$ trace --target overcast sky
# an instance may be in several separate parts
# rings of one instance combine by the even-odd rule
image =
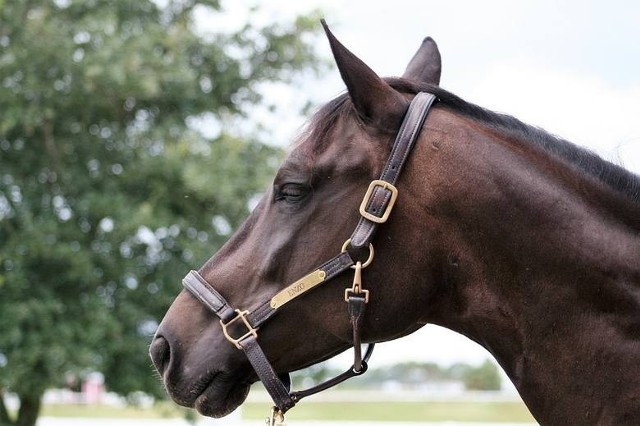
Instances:
[[[351,50],[382,76],[400,75],[425,36],[431,35],[439,45],[443,62],[441,86],[469,101],[496,111],[507,113],[585,147],[640,174],[640,2],[616,0],[573,0],[501,1],[497,0],[431,1],[405,0],[382,1],[362,0],[311,0],[296,2],[288,0],[253,1],[247,0],[227,0],[224,4],[229,11],[223,21],[209,22],[210,25],[237,25],[246,18],[246,5],[259,4],[264,11],[255,19],[263,23],[284,20],[298,13],[320,8],[336,36]],[[427,326],[421,331],[392,343],[381,344],[374,355],[376,364],[407,360],[435,361],[447,364],[460,361],[479,362],[490,356],[484,349],[460,336],[434,326]],[[327,101],[345,89],[336,70],[325,79],[305,82],[306,91],[317,101]],[[287,143],[302,122],[293,113],[273,121],[275,143]],[[267,93],[275,103],[295,104],[300,97],[300,88],[288,91],[279,88]],[[323,39],[318,39],[318,54],[330,58],[330,48]]]

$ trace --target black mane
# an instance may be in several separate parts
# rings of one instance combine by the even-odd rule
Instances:
[[[481,107],[467,102],[455,95],[437,86],[412,82],[403,79],[387,78],[386,81],[395,89],[401,92],[414,94],[422,91],[434,94],[438,99],[438,103],[463,115],[483,123],[521,139],[528,140],[554,155],[563,159],[569,163],[599,180],[636,203],[640,202],[640,177],[625,169],[603,159],[593,152],[550,134],[542,129],[526,124],[511,116],[490,111]],[[318,144],[326,143],[326,135],[339,116],[353,113],[353,108],[347,93],[343,93],[328,103],[315,114],[309,128],[313,137]]]

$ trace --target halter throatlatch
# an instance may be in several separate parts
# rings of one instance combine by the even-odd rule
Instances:
[[[422,92],[416,95],[409,106],[393,146],[391,154],[379,179],[371,182],[359,208],[360,220],[352,235],[344,244],[340,253],[305,276],[286,287],[252,311],[234,309],[197,271],[191,271],[183,280],[183,285],[209,309],[219,317],[225,337],[239,349],[243,350],[275,404],[267,421],[270,426],[284,425],[284,414],[301,399],[334,386],[351,377],[363,374],[368,368],[367,363],[372,353],[374,345],[370,343],[363,357],[361,351],[361,332],[366,305],[369,300],[369,291],[363,288],[361,271],[372,263],[375,251],[371,242],[378,226],[387,220],[397,200],[398,192],[395,184],[421,129],[429,110],[435,99],[434,95]],[[276,313],[279,308],[349,269],[354,269],[353,287],[345,289],[344,298],[348,305],[348,310],[353,332],[354,361],[352,367],[340,375],[307,390],[291,392],[289,388],[290,382],[288,374],[281,376],[274,370],[258,343],[258,328]],[[369,247],[369,258],[363,262],[354,260],[348,252],[349,247],[358,249]]]

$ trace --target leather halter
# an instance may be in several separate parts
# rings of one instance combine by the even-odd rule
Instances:
[[[275,404],[271,419],[273,425],[277,419],[284,420],[284,413],[295,405],[300,399],[331,387],[351,377],[362,374],[367,370],[367,362],[373,350],[373,343],[369,346],[363,358],[361,354],[361,326],[369,293],[361,287],[361,270],[372,261],[374,254],[371,242],[378,225],[386,221],[395,203],[398,193],[395,184],[421,129],[430,108],[435,100],[435,95],[423,92],[416,95],[409,106],[396,138],[389,158],[379,179],[372,181],[359,208],[361,217],[350,239],[345,242],[340,253],[310,273],[265,301],[252,312],[232,308],[220,293],[196,271],[191,271],[183,280],[183,285],[209,309],[219,317],[226,338],[237,347],[243,350]],[[353,329],[354,363],[350,369],[336,377],[307,390],[295,392],[289,392],[290,379],[286,374],[282,379],[274,370],[257,341],[257,329],[275,314],[280,307],[349,269],[355,269],[354,286],[344,290]],[[369,259],[363,263],[353,259],[347,250],[349,246],[353,248],[369,247]],[[232,336],[231,324],[242,325],[247,331],[241,336]]]

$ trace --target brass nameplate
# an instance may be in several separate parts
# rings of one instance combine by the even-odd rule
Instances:
[[[274,310],[279,308],[291,300],[303,294],[324,281],[326,277],[326,272],[321,270],[316,270],[290,285],[275,295],[271,300],[270,305]]]

